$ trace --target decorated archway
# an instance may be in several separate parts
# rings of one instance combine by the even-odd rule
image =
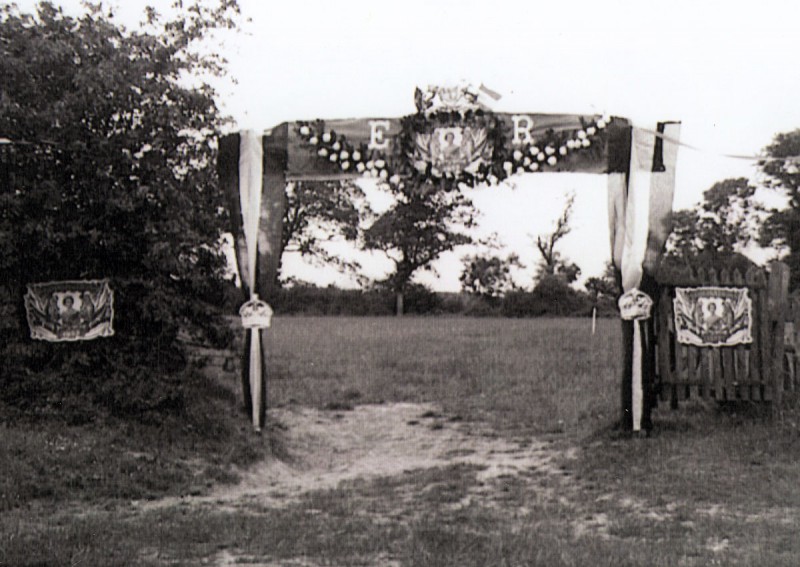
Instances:
[[[247,407],[257,431],[263,427],[266,409],[265,328],[269,326],[271,311],[269,304],[281,253],[281,234],[286,182],[310,179],[332,180],[364,176],[374,178],[397,191],[413,191],[432,183],[445,190],[500,182],[512,176],[540,172],[575,172],[607,175],[611,255],[624,291],[620,304],[623,331],[624,369],[622,380],[622,423],[635,431],[649,427],[654,348],[651,310],[657,287],[654,276],[665,241],[669,235],[680,124],[674,121],[642,126],[616,116],[493,112],[484,100],[491,92],[470,87],[433,87],[415,92],[416,113],[403,117],[285,122],[262,134],[244,130],[220,139],[218,166],[221,184],[228,197],[237,260],[246,301],[241,310],[246,335],[242,382]]]

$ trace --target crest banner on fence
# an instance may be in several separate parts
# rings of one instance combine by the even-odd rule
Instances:
[[[752,303],[746,288],[699,287],[701,288],[676,288],[676,296],[674,300],[675,326],[678,342],[698,346],[731,346],[752,342]]]
[[[28,284],[24,300],[31,338],[51,342],[90,340],[100,337],[108,337],[113,335],[113,293],[107,280],[92,280],[88,281],[66,281]]]

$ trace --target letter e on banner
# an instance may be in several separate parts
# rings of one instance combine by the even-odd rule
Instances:
[[[533,140],[531,132],[534,126],[534,120],[528,115],[512,115],[513,127],[514,133],[512,143],[514,145],[532,144]]]
[[[370,130],[370,141],[367,149],[373,149],[382,150],[387,149],[389,145],[389,141],[385,136],[388,132],[390,125],[389,120],[369,120]]]

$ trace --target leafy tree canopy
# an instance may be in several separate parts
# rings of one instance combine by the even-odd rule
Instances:
[[[468,293],[488,298],[498,297],[515,288],[511,276],[511,269],[521,265],[517,254],[512,254],[505,258],[494,255],[471,255],[464,258],[464,267],[460,276],[463,290]]]
[[[672,258],[692,258],[701,254],[705,256],[730,256],[735,253],[739,253],[758,237],[758,228],[763,207],[758,203],[755,197],[756,188],[745,178],[733,178],[718,182],[703,193],[703,202],[695,208],[676,211],[673,217],[673,230],[667,244],[667,255]]]
[[[353,181],[300,181],[290,184],[287,188],[287,196],[282,229],[282,253],[293,252],[321,263],[336,266],[343,270],[356,271],[359,267],[357,263],[345,261],[327,250],[324,244],[336,240],[343,240],[354,242],[361,236],[361,221],[372,213],[363,191]]]
[[[178,2],[178,17],[162,22],[153,9],[147,10],[145,30],[127,31],[99,6],[88,4],[83,15],[71,18],[48,2],[40,3],[35,14],[24,13],[12,4],[0,10],[0,76],[4,77],[0,100],[0,138],[4,139],[0,164],[0,347],[5,364],[0,372],[0,387],[8,403],[46,403],[36,394],[90,399],[120,413],[180,405],[179,386],[165,378],[182,367],[184,358],[177,339],[179,330],[214,332],[213,313],[202,300],[217,299],[225,261],[216,246],[226,221],[214,173],[215,139],[224,121],[214,102],[212,88],[192,76],[223,73],[224,63],[218,56],[198,51],[198,43],[214,29],[234,28],[239,6],[232,0],[220,0],[210,7],[200,2]],[[115,294],[115,337],[78,344],[33,344],[28,337],[21,299],[27,283],[56,280],[109,278]],[[41,392],[49,383],[31,372],[59,375],[58,393]]]
[[[778,134],[765,151],[768,158],[760,163],[760,168],[765,175],[768,187],[782,194],[787,200],[786,207],[770,210],[760,233],[760,243],[765,246],[775,246],[788,251],[783,259],[790,267],[790,289],[794,290],[800,287],[800,129],[789,132]]]
[[[402,311],[402,295],[415,273],[421,269],[432,269],[432,263],[444,253],[463,245],[471,244],[474,240],[467,230],[474,226],[476,212],[470,199],[458,190],[444,190],[432,186],[421,190],[408,190],[397,193],[397,203],[384,213],[364,232],[364,247],[369,250],[384,251],[394,264],[394,270],[383,282],[398,295],[398,312]]]

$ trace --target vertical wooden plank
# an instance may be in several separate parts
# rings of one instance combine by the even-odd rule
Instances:
[[[672,332],[670,336],[672,370],[672,382],[670,407],[677,410],[680,397],[678,393],[680,389],[682,361],[682,345],[678,342],[677,331],[674,324],[674,305],[670,322]],[[682,269],[677,271],[676,277],[685,285],[683,282],[687,277],[691,276],[690,268],[687,266]],[[674,297],[675,293],[674,286],[671,290],[670,298]]]
[[[702,375],[698,368],[698,356],[699,348],[693,346],[688,348],[687,373],[687,381],[696,385],[696,389],[699,397],[707,398],[709,394],[709,390],[703,382]]]
[[[752,303],[753,313],[753,319],[752,342],[750,346],[748,359],[751,382],[750,394],[753,401],[761,401],[763,398],[763,378],[761,358],[762,350],[760,309],[761,295],[758,275],[762,273],[760,268],[749,268],[745,274],[745,280]]]
[[[711,372],[714,382],[715,397],[717,401],[727,400],[728,398],[725,388],[725,384],[722,379],[722,355],[720,347],[713,347],[708,349],[711,360]]]
[[[734,355],[732,347],[725,347],[721,349],[722,361],[722,377],[726,393],[727,399],[734,400],[739,398],[739,390],[734,363]]]
[[[788,298],[789,270],[787,265],[781,262],[775,262],[770,265],[770,271],[768,283],[768,304],[770,327],[772,342],[772,366],[774,390],[773,397],[773,408],[779,410],[785,385],[784,376],[784,332],[785,314]]]
[[[657,333],[659,376],[661,383],[661,399],[665,400],[667,395],[670,391],[673,383],[671,366],[670,345],[670,340],[672,324],[672,301],[670,295],[670,288],[664,285],[661,291],[659,304]]]
[[[748,352],[744,345],[739,345],[733,350],[735,380],[738,386],[739,397],[744,400],[750,400],[750,384],[752,379],[749,372],[748,363]]]
[[[769,401],[773,400],[773,377],[771,359],[770,320],[767,297],[769,291],[765,288],[760,288],[758,295],[758,306],[757,311],[759,343],[759,369],[761,373],[761,383],[762,399]]]
[[[711,352],[711,348],[698,348],[698,355],[700,359],[700,366],[701,378],[709,397],[716,400],[718,395],[714,388],[713,379],[713,365]]]
[[[750,383],[752,379],[749,369],[748,349],[751,347],[741,344],[736,346],[733,352],[733,359],[734,379],[737,384],[738,395],[744,400],[750,400]],[[733,286],[740,287],[744,287],[745,283],[743,275],[739,269],[734,269],[730,275],[730,281]]]

